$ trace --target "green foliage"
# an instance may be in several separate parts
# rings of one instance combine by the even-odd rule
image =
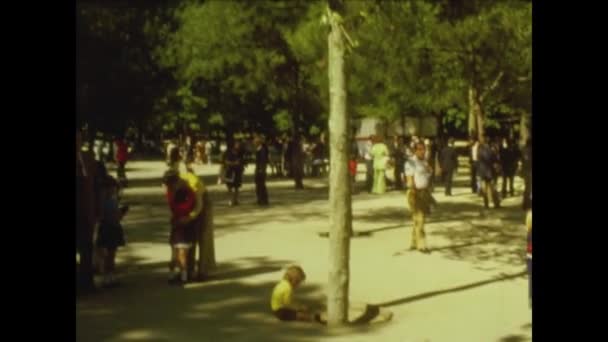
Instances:
[[[199,1],[184,0],[145,7],[140,6],[77,4],[77,101],[79,116],[99,129],[119,131],[132,124],[144,125],[150,129],[200,128],[263,129],[274,131],[296,130],[307,133],[325,126],[329,109],[327,46],[328,26],[323,22],[328,2],[299,0],[281,1]],[[496,115],[516,116],[531,112],[531,3],[525,1],[435,0],[382,1],[355,0],[340,2],[340,14],[344,31],[348,34],[346,60],[348,112],[355,117],[375,117],[392,120],[403,116],[435,115],[443,118],[443,123],[459,128],[466,128],[468,108],[468,87],[474,85],[485,96],[483,106],[491,126]],[[503,75],[492,89],[498,75]]]

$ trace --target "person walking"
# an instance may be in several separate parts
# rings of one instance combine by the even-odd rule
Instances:
[[[259,205],[267,206],[269,204],[266,184],[267,170],[266,170],[268,165],[269,157],[268,149],[266,145],[262,140],[262,138],[258,136],[254,140],[256,150],[255,155],[255,180],[257,203]]]

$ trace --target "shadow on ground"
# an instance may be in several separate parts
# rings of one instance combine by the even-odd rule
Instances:
[[[289,262],[282,260],[273,260],[263,257],[238,259],[231,263],[219,264],[220,271],[208,281],[189,285],[185,288],[169,286],[166,281],[166,263],[124,265],[130,269],[125,276],[121,287],[77,299],[77,341],[126,341],[131,340],[154,341],[199,341],[203,340],[234,341],[316,341],[331,334],[323,326],[316,324],[293,322],[288,323],[280,322],[272,315],[269,305],[269,297],[275,282],[254,282],[243,279],[259,274],[278,271]],[[296,292],[296,300],[313,307],[312,303],[324,303],[320,287],[313,285],[305,285]],[[367,313],[356,324],[364,324],[375,317],[373,312]],[[317,309],[324,307],[320,304]]]
[[[403,298],[375,304],[376,306],[383,307],[388,307],[405,304],[441,295],[457,292],[463,291],[486,285],[494,283],[517,278],[526,275],[526,272],[519,273],[508,275],[503,275],[486,280],[476,282],[472,283],[441,290],[432,291],[416,295]]]

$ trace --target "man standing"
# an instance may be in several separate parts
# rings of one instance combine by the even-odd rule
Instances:
[[[396,135],[394,138],[392,146],[392,156],[394,160],[394,166],[395,188],[397,190],[403,190],[403,176],[405,157],[405,152],[403,146],[402,141],[400,136]]]
[[[498,157],[494,150],[486,142],[487,138],[482,136],[478,149],[478,174],[482,182],[482,192],[485,208],[489,208],[489,196],[495,208],[500,208],[500,201],[495,188],[495,184],[493,180],[495,175],[496,165],[498,162]]]
[[[81,150],[82,144],[82,135],[78,128],[76,134],[76,241],[77,251],[80,257],[79,264],[77,289],[83,292],[91,292],[95,290],[93,274],[93,240],[94,230],[101,211],[100,189],[98,188],[97,175],[94,158],[90,152],[84,152]]]
[[[254,143],[256,148],[255,157],[255,180],[257,203],[259,205],[267,206],[269,204],[266,183],[266,171],[268,163],[269,157],[268,149],[266,145],[259,136],[254,139]]]
[[[500,158],[502,174],[502,197],[505,198],[507,197],[507,184],[510,196],[514,196],[514,177],[517,170],[517,165],[519,157],[519,153],[518,149],[515,144],[505,138],[504,137],[502,144],[500,148]]]
[[[522,206],[525,211],[531,208],[531,203],[532,179],[532,143],[531,138],[528,138],[525,145],[523,149],[522,158],[522,172],[524,180],[524,188],[523,201]]]
[[[430,205],[434,202],[430,190],[430,185],[432,173],[432,169],[425,159],[425,153],[426,151],[424,143],[420,142],[415,144],[415,155],[405,163],[405,169],[406,181],[408,188],[407,199],[412,215],[414,225],[412,231],[411,245],[410,249],[419,251],[426,254],[430,253],[426,245],[424,225],[426,215],[430,215]]]
[[[446,147],[442,151],[440,157],[440,164],[442,171],[443,177],[445,184],[445,196],[452,196],[452,187],[453,173],[457,170],[458,164],[458,159],[457,154],[454,148],[454,139],[450,138]]]
[[[478,151],[479,143],[473,135],[471,138],[469,148],[470,146],[470,182],[472,193],[478,193],[480,189],[479,189],[477,177],[478,161]]]
[[[290,171],[295,183],[295,190],[304,189],[303,182],[302,183],[303,178],[304,158],[305,158],[303,149],[301,139],[299,135],[295,135],[290,141],[288,145],[287,152],[290,158]]]

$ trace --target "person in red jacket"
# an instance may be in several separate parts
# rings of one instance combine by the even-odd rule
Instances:
[[[117,177],[122,186],[126,187],[127,185],[126,169],[125,168],[128,158],[128,146],[125,140],[121,137],[116,139],[114,149],[115,153],[114,158],[117,165]]]

